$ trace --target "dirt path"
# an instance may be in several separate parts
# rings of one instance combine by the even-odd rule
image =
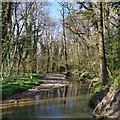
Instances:
[[[36,86],[21,93],[17,93],[11,96],[6,97],[3,101],[6,100],[14,100],[12,101],[17,100],[23,98],[32,97],[36,95],[37,94],[41,94],[39,93],[49,91],[55,88],[64,87],[68,85],[70,83],[68,81],[64,80],[41,80],[44,82],[38,86]]]

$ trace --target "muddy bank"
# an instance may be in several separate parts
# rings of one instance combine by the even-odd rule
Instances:
[[[4,99],[3,98],[3,102],[7,100],[12,100],[12,102],[18,102],[13,100],[17,100],[23,98],[32,97],[43,92],[51,91],[52,90],[56,88],[68,86],[69,84],[69,82],[65,80],[41,80],[44,82],[38,86],[36,86],[21,93],[17,93],[13,95],[9,96]]]

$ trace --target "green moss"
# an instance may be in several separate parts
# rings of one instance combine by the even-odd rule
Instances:
[[[99,78],[93,78],[91,81],[91,87],[93,94],[97,93],[98,92],[104,88],[104,85],[103,84],[99,82]]]
[[[96,93],[100,91],[104,88],[104,85],[102,83],[98,83],[95,87],[95,89],[94,93]]]

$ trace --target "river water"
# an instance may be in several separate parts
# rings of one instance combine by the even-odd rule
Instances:
[[[20,102],[16,103],[8,104],[2,108],[2,117],[5,118],[12,118],[10,119],[17,118],[90,118],[92,117],[91,112],[92,114],[92,110],[88,107],[88,103],[90,96],[90,94],[88,94],[87,87],[84,86],[80,83],[76,81],[71,81],[69,85],[65,87],[57,89],[53,89],[52,91],[44,92],[41,94],[34,96],[36,97],[30,98],[25,98],[18,101]]]

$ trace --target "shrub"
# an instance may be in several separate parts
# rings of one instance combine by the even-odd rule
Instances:
[[[120,75],[116,77],[115,77],[114,81],[113,79],[110,85],[110,90],[113,90],[119,87],[120,85]]]

